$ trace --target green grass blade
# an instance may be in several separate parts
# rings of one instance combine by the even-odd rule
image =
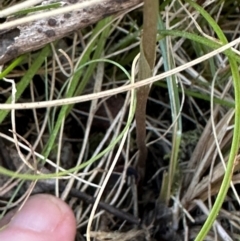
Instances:
[[[5,77],[6,77],[8,73],[9,73],[17,66],[25,59],[25,55],[22,55],[20,56],[10,64],[8,65],[6,69],[3,70],[0,74],[0,80]]]
[[[50,46],[48,45],[42,49],[39,53],[37,58],[35,59],[33,63],[17,85],[16,86],[17,90],[16,94],[15,99],[18,100],[20,96],[21,96],[23,92],[29,84],[32,79],[39,69],[50,52]],[[9,110],[1,110],[0,113],[0,122],[1,124],[9,112]],[[11,102],[12,98],[10,96],[6,102],[6,104],[12,103]],[[21,60],[21,56],[18,60],[19,61]]]
[[[220,210],[225,198],[230,185],[232,175],[232,171],[234,167],[234,162],[238,151],[240,139],[240,85],[239,81],[240,77],[239,75],[237,62],[233,58],[229,56],[229,61],[232,73],[233,83],[234,81],[235,105],[235,120],[233,134],[233,138],[225,175],[218,194],[214,204],[210,213],[201,230],[195,240],[196,241],[202,241],[205,237],[212,226]],[[194,2],[189,0],[186,0],[189,4],[197,10],[207,21],[211,27],[212,27],[222,43],[224,44],[228,43],[227,39],[221,29],[212,17],[201,7]]]
[[[169,201],[172,189],[175,175],[177,169],[178,161],[178,157],[179,149],[181,141],[182,129],[182,121],[181,116],[180,116],[173,126],[172,146],[170,162],[169,164],[168,175],[166,175],[166,178],[168,178],[168,185],[167,192],[164,193],[168,195],[165,197],[160,197],[160,199],[165,199],[163,200],[167,205]],[[180,103],[177,82],[175,75],[171,75],[173,76],[167,77],[167,84],[169,96],[172,115],[172,121],[175,121],[177,117],[180,110]],[[174,68],[173,63],[172,57],[170,55],[169,50],[166,39],[161,39],[159,42],[163,58],[164,70],[168,71]],[[159,27],[160,31],[165,28],[164,24],[161,18],[159,18]]]
[[[111,22],[111,18],[106,18],[98,23],[94,30],[92,34],[92,38],[93,40],[86,50],[78,65],[78,70],[74,74],[71,80],[71,84],[67,92],[66,97],[71,97],[75,95],[80,95],[84,89],[90,77],[93,73],[93,71],[97,63],[93,63],[92,65],[88,66],[87,70],[83,73],[84,69],[79,68],[90,60],[90,56],[96,44],[97,47],[94,52],[93,58],[100,58],[108,35],[111,28],[105,26],[109,24]],[[59,131],[63,118],[65,118],[70,111],[73,106],[74,105],[62,106],[55,125],[53,130],[47,143],[43,151],[43,155],[47,158],[51,151],[53,147],[54,143]],[[100,38],[98,40],[99,33],[101,33]],[[104,31],[101,30],[105,27]],[[81,82],[79,83],[80,78]]]

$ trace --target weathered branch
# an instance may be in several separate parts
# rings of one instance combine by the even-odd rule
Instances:
[[[90,7],[82,7],[74,11],[33,21],[19,25],[10,29],[2,29],[0,24],[0,65],[1,65],[14,58],[24,53],[36,50],[47,44],[63,37],[74,31],[90,25],[109,15],[128,9],[142,2],[142,0],[103,0]],[[86,3],[86,0],[64,0],[64,8],[77,3]],[[46,0],[44,4],[52,2],[51,0]]]

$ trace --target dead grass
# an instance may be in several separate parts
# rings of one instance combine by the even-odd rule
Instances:
[[[234,121],[234,109],[227,106],[214,103],[210,104],[212,96],[233,103],[234,99],[231,75],[226,55],[218,53],[212,58],[208,57],[196,65],[191,65],[191,61],[203,56],[213,50],[208,47],[181,37],[167,37],[171,47],[169,50],[174,62],[175,67],[183,66],[181,73],[175,69],[168,75],[174,74],[183,87],[180,97],[184,102],[181,114],[182,118],[183,134],[174,189],[169,206],[159,205],[158,200],[163,177],[167,171],[172,144],[172,135],[177,134],[172,131],[171,109],[167,89],[160,75],[164,72],[162,54],[157,47],[157,58],[154,72],[157,77],[151,79],[152,85],[147,108],[147,136],[146,141],[149,151],[147,168],[142,190],[137,191],[138,179],[135,168],[137,156],[135,122],[132,121],[128,129],[116,144],[111,144],[121,133],[128,122],[129,107],[133,102],[130,91],[136,89],[138,83],[130,85],[130,80],[118,66],[108,62],[99,62],[93,70],[81,95],[73,99],[69,98],[69,104],[75,104],[68,114],[64,118],[50,155],[45,166],[49,172],[53,173],[78,166],[102,152],[105,148],[109,148],[98,160],[90,163],[80,170],[74,169],[59,180],[53,181],[56,185],[55,194],[68,202],[75,213],[79,230],[76,240],[85,240],[84,236],[88,227],[87,235],[98,240],[183,240],[194,240],[199,232],[211,209],[222,182],[231,144]],[[36,74],[28,87],[18,101],[21,105],[16,105],[19,109],[25,104],[30,110],[16,110],[15,117],[5,119],[0,128],[2,138],[15,136],[7,131],[16,123],[16,132],[29,142],[30,149],[40,154],[43,150],[56,122],[69,79],[64,71],[70,73],[77,65],[82,53],[92,40],[91,38],[96,26],[94,25],[74,33],[53,46],[61,62],[60,66],[54,55],[49,57]],[[130,74],[132,69],[132,78],[138,69],[132,64],[139,50],[139,35],[141,27],[141,7],[129,13],[124,14],[109,24],[110,28],[101,58],[114,61]],[[216,221],[213,227],[204,240],[238,240],[240,235],[239,190],[239,156],[236,156],[231,187]],[[165,11],[160,12],[168,28],[192,32],[214,38],[213,32],[199,14],[187,5],[182,5],[177,1],[171,1]],[[216,1],[205,1],[203,6],[217,21],[230,42],[239,36],[239,7],[236,1]],[[103,191],[101,200],[142,219],[141,225],[137,226],[121,220],[99,209],[94,210],[93,206],[71,197],[70,192],[72,188],[76,189],[98,198],[99,190]],[[36,192],[34,181],[28,181],[25,188],[16,189],[16,179],[9,179],[9,184],[4,187],[5,193],[0,192],[2,213],[19,204],[31,194]],[[13,70],[6,77],[18,82],[34,60],[36,53],[32,53],[24,63]],[[41,168],[30,157],[31,151],[26,152],[21,149],[18,153],[23,152],[23,158],[29,166],[30,173],[37,173]],[[1,103],[13,94],[10,89],[11,85],[1,81]],[[12,140],[13,144],[7,143],[9,152],[16,152],[16,141]],[[67,186],[62,193],[58,189],[58,182],[63,183]],[[36,109],[39,101],[49,100],[42,104],[43,109]],[[67,58],[56,50],[61,47],[66,52]],[[22,162],[19,158],[16,165],[19,169]],[[98,46],[98,42],[92,48],[93,52]],[[148,79],[139,84],[149,84]],[[191,93],[199,93],[198,97],[191,95]],[[81,83],[84,74],[79,80],[78,87]],[[196,138],[191,139],[196,131]],[[86,66],[83,73],[89,70]]]

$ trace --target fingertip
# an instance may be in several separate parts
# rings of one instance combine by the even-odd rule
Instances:
[[[16,213],[10,222],[4,230],[0,234],[0,240],[4,240],[13,241],[17,240],[34,241],[48,240],[55,241],[73,241],[75,236],[76,228],[76,223],[74,215],[72,211],[68,205],[61,200],[53,196],[45,194],[37,194],[39,195],[32,196],[26,203],[20,211]],[[22,237],[24,239],[19,239],[18,237]],[[5,239],[1,236],[4,235]]]

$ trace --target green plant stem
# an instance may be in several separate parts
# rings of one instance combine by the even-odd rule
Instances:
[[[139,80],[143,80],[152,76],[152,71],[154,67],[155,62],[156,48],[157,26],[158,12],[159,7],[158,4],[158,0],[144,0],[143,17],[144,20],[143,25],[143,32],[141,41],[140,46],[139,73]],[[147,154],[147,149],[145,141],[146,137],[146,105],[148,97],[150,86],[144,86],[137,89],[137,94],[136,119],[136,140],[139,152],[138,157],[138,164],[137,164],[140,177],[141,180],[143,180],[145,175],[146,164]]]
[[[20,81],[16,86],[17,91],[16,94],[15,99],[18,100],[21,95],[26,88],[29,84],[32,79],[39,69],[50,52],[50,48],[48,44],[46,47],[45,47],[40,51],[38,56],[34,61]],[[1,110],[0,113],[0,122],[1,124],[9,112],[9,110]],[[12,63],[11,67],[9,67],[10,69],[14,66],[15,66],[21,61],[23,57],[19,57],[17,60]],[[6,102],[6,104],[11,103],[12,99],[10,96]],[[6,71],[9,70],[8,67]]]
[[[238,151],[240,139],[240,81],[239,83],[240,76],[238,71],[238,67],[237,63],[235,59],[229,56],[229,63],[231,68],[234,85],[235,101],[235,120],[233,134],[233,138],[225,175],[218,194],[214,204],[210,213],[202,228],[194,241],[202,241],[205,237],[209,231],[217,217],[225,198],[230,185],[231,180],[234,168],[235,160]],[[224,34],[221,29],[212,17],[201,7],[194,2],[190,0],[186,0],[189,4],[197,10],[207,21],[214,30],[220,40],[223,44],[227,44],[228,42]]]
[[[102,34],[101,34],[99,39],[96,38],[102,30],[109,22],[111,19],[110,17],[99,22],[95,28],[91,37],[95,40],[89,45],[87,50],[83,56],[79,64],[78,63],[78,68],[82,65],[89,61],[90,57],[90,56],[97,41],[99,41],[96,50],[95,50],[93,58],[100,58],[106,39],[106,35],[110,32],[109,28],[105,29]],[[72,78],[70,87],[67,92],[66,97],[71,97],[75,95],[80,95],[84,89],[90,77],[93,73],[94,67],[98,63],[93,63],[92,65],[88,67],[85,73],[84,74],[83,69],[77,70]],[[49,155],[53,147],[54,143],[59,131],[63,118],[65,118],[71,110],[73,106],[74,105],[65,105],[67,106],[62,106],[58,117],[55,125],[48,141],[43,151],[43,155],[47,158]],[[82,78],[81,83],[79,80]]]
[[[24,60],[26,56],[24,55],[19,56],[17,59],[16,59],[10,64],[8,65],[6,69],[3,70],[0,74],[0,80],[5,77],[7,77],[5,76],[9,73]]]

